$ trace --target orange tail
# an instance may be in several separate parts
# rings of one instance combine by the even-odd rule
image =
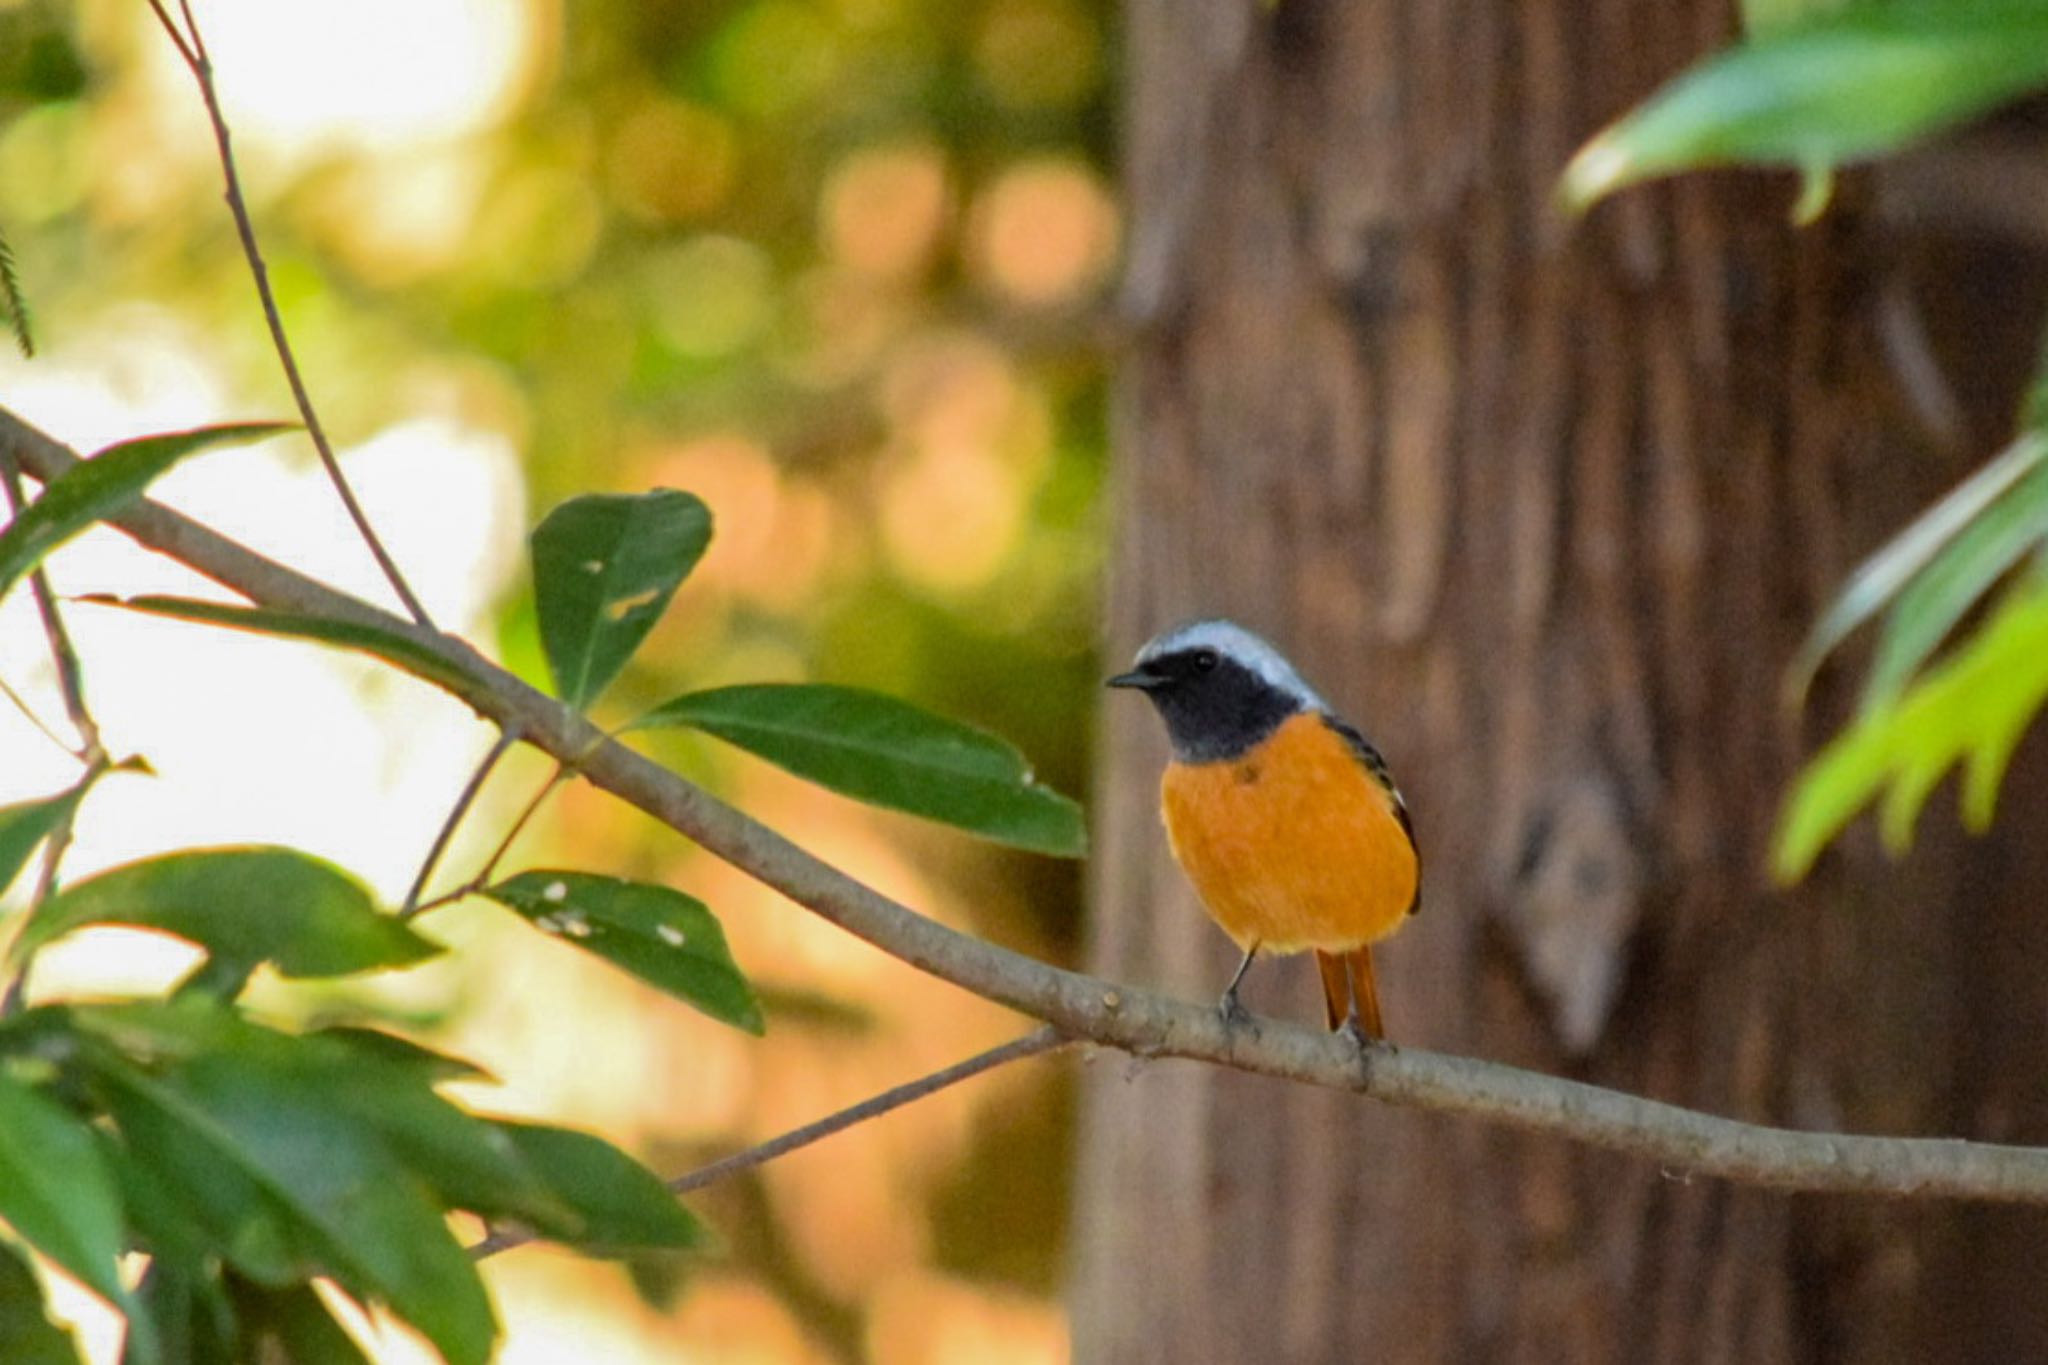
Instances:
[[[1321,980],[1326,1010],[1326,1025],[1333,1031],[1339,1028],[1349,1013],[1350,991],[1343,955],[1325,953],[1319,950],[1314,953]]]
[[[1370,947],[1367,945],[1344,955],[1351,968],[1352,988],[1357,1004],[1362,1027],[1369,1038],[1384,1039],[1385,1033]]]

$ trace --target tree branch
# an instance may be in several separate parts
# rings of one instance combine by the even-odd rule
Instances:
[[[275,563],[160,505],[141,501],[111,521],[124,532],[264,606],[358,622],[407,636],[469,676],[435,682],[490,722],[517,730],[524,739],[756,879],[919,970],[1046,1022],[1064,1035],[1146,1058],[1180,1057],[1362,1094],[1393,1104],[1468,1116],[1617,1151],[1673,1170],[1789,1189],[2048,1204],[2048,1150],[1946,1140],[1807,1133],[1749,1124],[1497,1063],[1402,1048],[1361,1052],[1340,1036],[1264,1018],[1230,1028],[1215,1010],[1056,968],[954,931],[869,888],[682,778],[604,736],[584,718],[488,662],[467,643],[404,621]],[[75,454],[0,408],[0,449],[47,483],[77,462]]]
[[[666,1187],[679,1197],[780,1157],[1009,1062],[1059,1049],[1075,1042],[1049,1026],[1043,1028],[886,1091],[813,1122],[669,1180]],[[537,1240],[537,1234],[521,1230],[499,1230],[468,1248],[471,1259],[480,1260]]]

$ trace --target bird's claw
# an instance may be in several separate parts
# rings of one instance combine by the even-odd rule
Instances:
[[[1392,1046],[1386,1039],[1373,1036],[1366,1032],[1357,1016],[1351,1015],[1346,1018],[1336,1031],[1362,1052],[1383,1048],[1391,1050]]]
[[[1225,1027],[1228,1029],[1251,1024],[1252,1016],[1239,1000],[1235,989],[1225,993],[1219,1003],[1218,1009]]]

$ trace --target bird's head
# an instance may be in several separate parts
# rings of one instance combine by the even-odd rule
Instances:
[[[1154,638],[1138,652],[1132,671],[1108,679],[1107,686],[1142,690],[1163,717],[1176,760],[1187,764],[1231,759],[1251,749],[1292,716],[1301,712],[1328,710],[1322,700],[1273,646],[1252,632],[1228,620],[1214,619],[1179,626]]]

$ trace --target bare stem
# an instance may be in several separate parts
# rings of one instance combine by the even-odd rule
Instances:
[[[100,733],[85,700],[81,666],[44,570],[40,566],[29,572],[30,587],[49,647],[66,713],[81,739],[81,759],[89,764],[105,756]],[[19,517],[27,503],[17,462],[12,457],[0,458],[0,481],[12,516]]]
[[[31,569],[29,579],[67,713],[82,742],[77,755],[87,768],[83,781],[88,785],[109,767],[99,730],[84,697],[82,668],[43,568]],[[57,888],[61,862],[72,840],[76,806],[67,809],[45,839],[41,867],[29,905],[40,906]],[[12,452],[0,449],[0,482],[12,517],[18,518],[27,504],[19,464]],[[0,998],[0,1018],[16,1013],[24,1002],[30,962],[24,957]]]
[[[154,13],[196,80],[210,120],[225,181],[225,196],[252,276],[275,349],[304,424],[326,472],[349,517],[388,582],[416,624],[432,629],[433,621],[372,526],[343,471],[309,395],[285,329],[242,190],[231,146],[231,135],[218,98],[211,61],[187,0],[180,0],[187,31],[182,35],[160,0],[148,0]]]
[[[572,770],[567,764],[558,764],[554,772],[529,801],[509,827],[498,845],[470,882],[471,889],[478,889],[486,885],[517,839],[548,797],[570,777]]]
[[[1069,1046],[1077,1041],[1048,1026],[882,1093],[769,1140],[686,1173],[667,1182],[670,1191],[681,1196],[763,1164],[1002,1065]],[[536,1233],[508,1229],[497,1231],[469,1248],[472,1259],[480,1260],[537,1240]]]
[[[420,911],[422,896],[433,871],[438,864],[462,819],[474,803],[495,766],[519,739],[516,730],[506,728],[499,736],[477,765],[442,824],[419,869],[399,913],[399,919],[410,919]]]
[[[759,881],[920,971],[1039,1019],[1068,1036],[1146,1059],[1179,1057],[1366,1096],[1386,1103],[1464,1116],[1617,1152],[1669,1170],[1782,1189],[2048,1205],[2048,1149],[1967,1141],[1797,1131],[1747,1123],[1499,1063],[1408,1048],[1362,1051],[1340,1036],[1266,1018],[1233,1027],[1214,1008],[1060,969],[955,931],[879,893],[642,755],[605,739],[586,719],[485,659],[464,641],[411,625],[259,554],[145,498],[109,519],[140,543],[175,558],[262,606],[395,631],[443,661],[426,679],[583,775]],[[76,454],[0,408],[0,449],[46,483],[77,464]]]
[[[424,888],[424,876],[414,886],[402,917],[410,918],[464,899],[483,890],[517,838],[547,798],[574,770],[562,763],[535,794],[512,823],[491,855],[474,874],[460,885],[430,899],[418,900]],[[436,857],[441,845],[436,845]]]
[[[61,863],[73,838],[77,803],[73,803],[46,837],[36,884],[29,900],[31,910],[42,905],[57,890]],[[25,1002],[27,984],[34,957],[33,949],[23,953],[4,991],[0,993],[0,1019],[19,1012]],[[102,752],[88,760],[86,771],[79,785],[87,790],[113,766]]]
[[[75,758],[83,759],[83,755],[57,733],[4,678],[0,678],[0,693],[39,731],[61,750]]]
[[[161,26],[188,67],[195,68],[200,60],[198,55],[189,45],[184,35],[173,21],[159,0],[147,0]]]

